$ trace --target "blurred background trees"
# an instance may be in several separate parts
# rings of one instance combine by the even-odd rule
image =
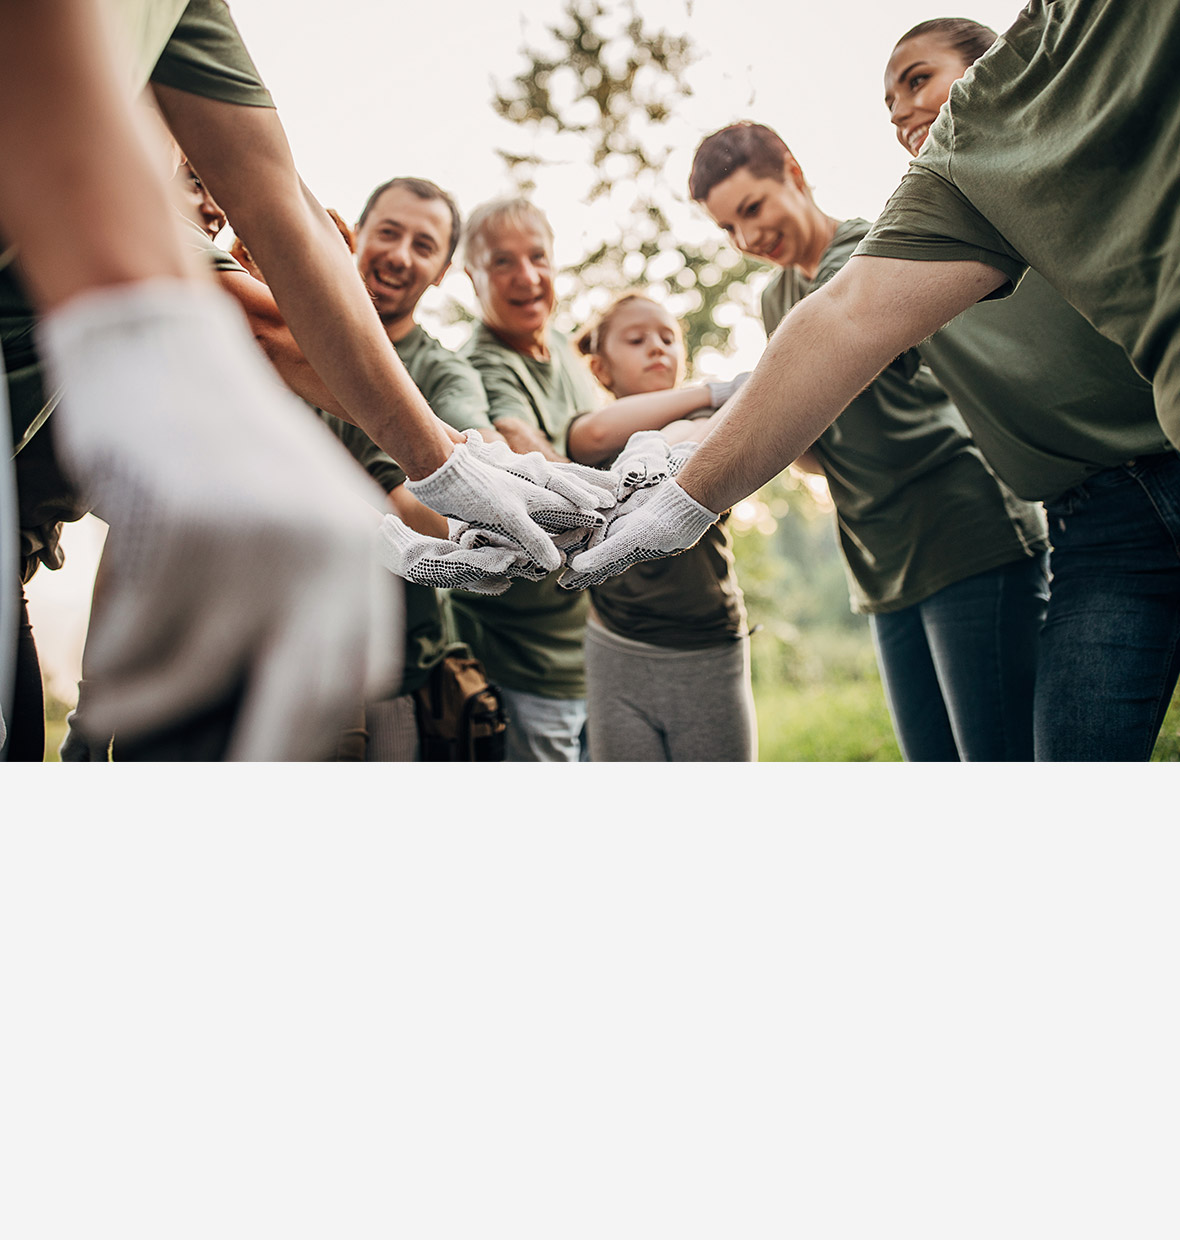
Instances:
[[[733,326],[754,309],[745,280],[759,268],[718,237],[695,239],[685,221],[696,213],[683,187],[671,184],[666,173],[677,106],[692,94],[688,71],[699,57],[688,36],[648,27],[633,2],[608,7],[594,0],[567,0],[559,19],[522,46],[523,68],[508,82],[497,86],[492,105],[498,115],[522,129],[520,149],[498,151],[520,193],[532,196],[542,169],[562,165],[583,174],[585,203],[601,204],[602,238],[564,272],[563,297],[569,312],[581,323],[616,292],[630,288],[650,288],[683,324],[689,359],[727,355]]]

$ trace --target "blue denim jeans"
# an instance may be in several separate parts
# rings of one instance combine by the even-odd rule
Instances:
[[[505,738],[505,762],[576,762],[584,760],[582,735],[586,720],[586,703],[584,699],[554,699],[500,686],[502,701],[509,720]]]
[[[1033,711],[1038,635],[1047,599],[1045,553],[967,577],[900,611],[869,617],[887,700],[900,748],[907,761],[1031,761],[1033,756]]]
[[[1102,471],[1046,506],[1051,540],[1051,602],[1042,635],[1035,713],[1036,756],[1039,761],[1143,761],[1149,758],[1180,673],[1180,454],[1171,452],[1147,457]]]

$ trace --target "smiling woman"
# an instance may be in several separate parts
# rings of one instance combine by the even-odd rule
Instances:
[[[919,24],[903,35],[891,57],[885,73],[885,101],[901,145],[913,155],[917,155],[954,82],[963,76],[964,70],[990,47],[995,38],[995,32],[976,22],[963,19],[934,19]]]
[[[1024,760],[1032,757],[1032,710],[1037,630],[1043,613],[1045,536],[1042,513],[1017,499],[991,473],[946,394],[911,351],[886,368],[796,463],[825,474],[836,509],[854,611],[868,613],[897,735],[906,758],[914,760]],[[778,268],[762,295],[763,322],[769,336],[797,303],[832,279],[848,262],[870,225],[862,219],[838,221],[817,206],[797,161],[779,135],[766,126],[743,121],[708,136],[698,148],[689,179],[690,192],[738,247]]]

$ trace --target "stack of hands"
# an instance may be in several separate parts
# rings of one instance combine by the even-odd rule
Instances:
[[[495,594],[506,591],[514,579],[538,580],[562,568],[558,584],[570,590],[596,584],[640,561],[676,553],[694,545],[719,515],[700,506],[673,481],[698,445],[690,442],[671,446],[658,431],[634,433],[610,470],[547,460],[538,452],[517,455],[503,443],[486,444],[473,429],[437,472],[406,487],[420,501],[450,519],[450,537],[444,540],[417,533],[392,514],[385,515],[377,537],[379,562],[395,574],[417,584]]]

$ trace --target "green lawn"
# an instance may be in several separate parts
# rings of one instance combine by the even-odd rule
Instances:
[[[900,757],[879,681],[874,678],[804,686],[760,683],[754,687],[759,727],[759,761],[899,761]],[[1152,761],[1180,761],[1180,691],[1176,692],[1153,753]]]
[[[900,754],[894,738],[879,680],[871,673],[825,683],[801,685],[760,679],[754,687],[759,729],[759,759],[764,762],[803,761],[900,761]],[[1153,755],[1153,761],[1180,761],[1180,691],[1173,700]],[[58,748],[64,735],[66,707],[51,700],[48,704],[46,760],[58,761]]]

